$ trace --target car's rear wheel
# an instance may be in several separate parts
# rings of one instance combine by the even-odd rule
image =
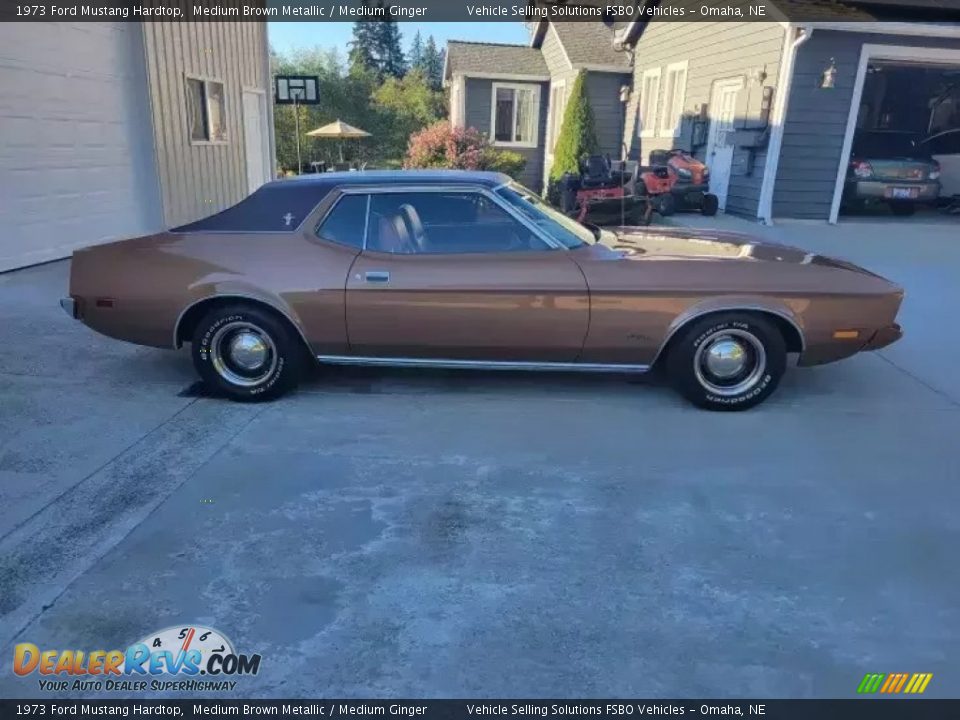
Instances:
[[[906,217],[914,214],[916,210],[915,204],[911,202],[893,202],[889,205],[892,213],[896,216]]]
[[[775,325],[762,317],[751,313],[722,313],[703,318],[684,327],[670,345],[667,358],[667,372],[672,385],[693,404],[709,410],[743,410],[761,403],[774,392],[786,368],[786,345],[783,336]]]
[[[278,397],[295,386],[300,378],[303,353],[298,339],[285,320],[281,319],[274,313],[251,304],[237,304],[214,308],[202,318],[196,326],[192,340],[191,351],[196,370],[207,385],[215,391],[239,401],[266,401]]]

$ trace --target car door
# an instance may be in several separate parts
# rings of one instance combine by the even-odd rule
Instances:
[[[364,251],[355,259],[346,283],[347,332],[352,355],[378,358],[539,362],[574,362],[582,347],[589,323],[589,299],[584,276],[565,250],[552,246],[501,206],[492,195],[478,189],[431,188],[414,191],[377,192],[370,195]]]

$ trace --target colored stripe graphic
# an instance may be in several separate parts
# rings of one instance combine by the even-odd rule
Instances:
[[[902,689],[908,678],[907,673],[902,673],[899,681],[896,687],[893,692],[899,693]]]
[[[870,694],[878,692],[882,694],[923,694],[933,677],[933,673],[895,673],[889,674],[867,673],[857,688],[857,694]]]
[[[932,678],[932,674],[928,673],[917,673],[912,676],[903,693],[918,694],[923,693]]]
[[[876,692],[885,676],[884,674],[872,674],[868,673],[864,677],[857,690],[858,693],[872,693]]]

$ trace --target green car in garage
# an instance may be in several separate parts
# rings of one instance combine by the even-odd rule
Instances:
[[[935,204],[940,194],[940,165],[920,145],[920,137],[917,133],[885,130],[859,131],[854,139],[844,191],[844,202],[850,208],[872,203],[887,203],[894,214],[903,216],[912,215],[918,204]]]

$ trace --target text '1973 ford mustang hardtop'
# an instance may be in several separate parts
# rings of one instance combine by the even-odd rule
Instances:
[[[196,369],[208,385],[238,400],[272,399],[295,385],[305,363],[487,369],[640,372],[662,365],[673,385],[694,404],[711,409],[743,409],[760,403],[774,391],[786,368],[788,353],[799,354],[799,365],[821,364],[891,344],[901,336],[895,320],[904,294],[898,286],[857,266],[790,247],[758,242],[748,236],[674,229],[623,227],[605,230],[580,225],[542,202],[535,194],[497,173],[438,171],[330,173],[268,183],[240,203],[216,215],[167,232],[83,249],[73,255],[69,296],[60,303],[73,316],[104,335],[144,345],[175,348],[189,342]]]

